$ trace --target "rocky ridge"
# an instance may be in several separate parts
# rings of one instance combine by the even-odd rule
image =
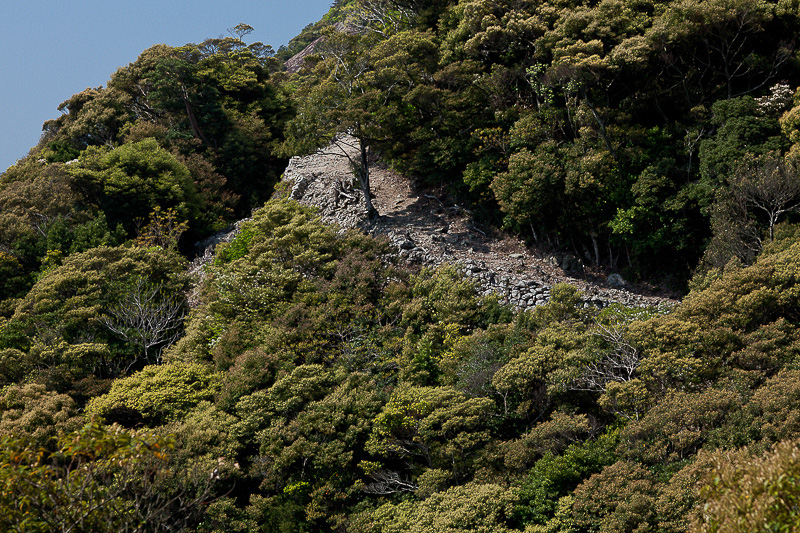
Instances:
[[[585,305],[603,307],[615,302],[630,306],[672,306],[677,300],[637,290],[618,275],[612,274],[599,281],[576,275],[583,270],[579,260],[567,254],[547,254],[529,249],[521,240],[476,227],[467,210],[430,191],[415,192],[409,180],[376,161],[372,162],[370,179],[374,198],[373,202],[381,217],[368,222],[362,191],[353,178],[347,155],[355,157],[353,141],[343,136],[326,148],[308,156],[291,158],[283,177],[290,198],[318,209],[324,221],[346,228],[357,228],[376,235],[386,235],[395,246],[399,255],[409,262],[434,267],[445,263],[454,265],[476,281],[484,294],[496,293],[504,301],[522,310],[548,302],[551,287],[557,283],[570,283],[583,292]]]

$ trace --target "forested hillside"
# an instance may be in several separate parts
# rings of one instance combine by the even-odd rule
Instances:
[[[106,85],[71,96],[59,106],[61,116],[45,123],[40,143],[0,177],[0,531],[350,532],[354,533],[791,531],[800,529],[800,216],[800,3],[796,0],[338,0],[326,16],[276,53],[264,43],[247,43],[252,27],[241,23],[226,37],[178,47],[156,45],[111,75]],[[370,168],[378,156],[421,188],[435,186],[465,207],[477,224],[521,236],[532,249],[569,253],[593,270],[682,289],[686,296],[672,309],[586,306],[576,287],[553,286],[548,303],[521,312],[482,292],[455,268],[422,269],[404,262],[386,239],[325,225],[313,210],[292,200],[280,177],[290,157],[310,153],[347,133],[354,140],[353,183],[370,199]],[[197,242],[249,215],[232,241],[219,245],[200,277],[189,273]],[[382,214],[366,203],[367,218]]]

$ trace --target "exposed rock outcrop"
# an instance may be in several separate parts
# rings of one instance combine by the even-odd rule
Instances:
[[[367,232],[386,235],[396,247],[398,255],[411,263],[434,266],[446,263],[454,264],[466,275],[476,280],[485,294],[494,293],[516,308],[528,308],[547,302],[553,283],[565,282],[576,286],[583,292],[586,305],[603,307],[615,302],[630,306],[650,306],[673,305],[676,300],[634,292],[619,275],[608,276],[606,284],[598,284],[572,275],[584,269],[578,259],[568,254],[543,255],[527,249],[521,241],[504,235],[490,235],[473,224],[467,212],[458,205],[447,205],[435,195],[414,193],[408,179],[377,163],[372,165],[371,180],[375,205],[381,215],[376,221],[368,222],[362,192],[355,182],[344,152],[349,142],[336,144],[309,156],[292,158],[284,174],[292,198],[304,204],[318,208],[324,221],[346,228],[359,228]]]
[[[295,73],[301,70],[305,65],[305,58],[310,55],[314,55],[318,50],[326,38],[323,36],[316,39],[284,63],[287,72],[291,73]],[[334,25],[334,31],[341,32],[352,34],[358,33],[358,28],[344,22],[339,22]]]
[[[374,163],[371,178],[374,197],[373,201],[381,216],[375,221],[368,221],[362,190],[356,184],[345,152],[353,142],[343,142],[307,156],[291,158],[283,177],[291,198],[303,204],[317,208],[324,221],[345,228],[357,228],[376,235],[385,235],[395,245],[398,255],[410,263],[434,267],[443,264],[453,264],[465,274],[476,281],[484,294],[496,294],[504,301],[519,309],[527,309],[547,302],[554,284],[564,282],[574,285],[583,292],[585,305],[604,307],[616,302],[629,306],[672,306],[677,300],[634,292],[619,275],[609,275],[604,286],[568,274],[582,268],[578,259],[567,254],[542,255],[528,249],[518,240],[502,235],[492,235],[476,227],[465,210],[457,205],[447,205],[435,195],[415,193],[407,179],[382,165]],[[197,245],[199,253],[192,265],[192,272],[202,277],[202,266],[211,261],[215,247],[234,238],[245,219]]]
[[[290,73],[295,73],[301,70],[304,66],[306,57],[315,53],[315,51],[324,38],[325,37],[321,37],[308,44],[303,50],[296,54],[284,63],[286,70]]]

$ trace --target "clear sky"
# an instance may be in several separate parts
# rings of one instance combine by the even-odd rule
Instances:
[[[42,122],[59,116],[58,105],[84,88],[104,85],[115,70],[134,61],[144,49],[160,43],[177,46],[226,35],[228,29],[239,23],[249,24],[255,30],[246,38],[247,42],[260,41],[277,49],[299,33],[306,25],[318,21],[327,11],[334,0],[0,0],[0,150],[0,173],[24,155],[40,140]]]

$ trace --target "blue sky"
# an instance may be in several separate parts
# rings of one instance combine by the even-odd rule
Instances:
[[[138,0],[134,1],[94,0],[0,0],[0,162],[0,173],[26,154],[40,139],[42,122],[59,116],[57,106],[82,89],[104,85],[117,68],[132,63],[144,49],[159,43],[177,46],[227,34],[226,30],[240,23],[247,23],[256,30],[245,39],[249,42],[260,41],[277,49],[299,33],[303,27],[320,19],[328,10],[333,0]]]

